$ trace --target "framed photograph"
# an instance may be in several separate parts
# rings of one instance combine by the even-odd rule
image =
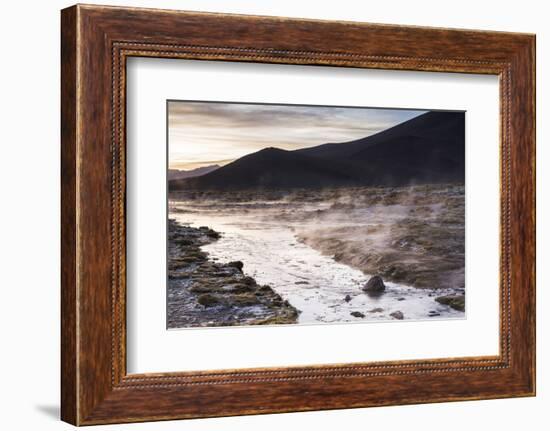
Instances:
[[[528,396],[535,395],[535,35],[81,5],[62,10],[62,347],[62,420],[83,425]]]

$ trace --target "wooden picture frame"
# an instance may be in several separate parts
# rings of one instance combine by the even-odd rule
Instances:
[[[81,425],[360,407],[528,396],[535,395],[535,35],[341,22],[79,5],[62,10],[61,44],[62,170],[62,236],[61,417],[65,422]],[[500,223],[500,352],[497,356],[277,368],[128,375],[126,371],[125,272],[125,122],[126,60],[132,56],[308,65],[325,65],[360,68],[493,74],[500,77],[501,216]]]

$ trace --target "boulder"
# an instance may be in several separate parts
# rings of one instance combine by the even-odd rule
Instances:
[[[227,266],[234,268],[235,268],[242,273],[243,271],[243,267],[244,265],[242,261],[234,261],[227,263]]]
[[[382,278],[380,276],[376,275],[369,279],[367,283],[363,286],[362,290],[368,293],[381,293],[385,291],[385,285]]]
[[[221,238],[221,234],[211,229],[210,230],[206,232],[206,236],[212,239],[217,239]]]
[[[256,283],[255,279],[249,276],[246,276],[241,279],[241,282],[249,286],[255,286],[256,284]]]
[[[434,299],[441,304],[447,305],[454,309],[458,311],[464,311],[465,309],[465,296],[463,295],[450,295],[446,296],[441,296]]]
[[[345,296],[344,301],[346,302],[350,302],[352,298],[349,294]]]
[[[390,313],[390,316],[394,318],[399,320],[403,320],[404,318],[404,316],[402,312],[400,311],[397,311]]]
[[[364,318],[366,316],[363,313],[356,311],[352,312],[349,314],[354,317],[360,318]]]
[[[218,305],[220,302],[219,298],[211,294],[206,293],[201,295],[197,298],[198,303],[204,306],[204,307],[208,307]]]

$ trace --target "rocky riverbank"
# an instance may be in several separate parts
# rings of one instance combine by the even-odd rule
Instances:
[[[297,322],[299,311],[286,301],[268,285],[259,285],[254,278],[247,276],[243,263],[239,261],[220,263],[210,260],[207,253],[201,250],[201,246],[214,242],[220,238],[221,234],[207,227],[196,228],[180,224],[170,218],[168,228],[168,297],[167,299],[168,328],[276,324],[292,324]]]

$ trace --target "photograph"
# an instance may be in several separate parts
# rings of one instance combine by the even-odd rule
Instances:
[[[247,325],[309,324],[465,318],[465,112],[402,109],[168,100],[167,105],[168,148],[167,329]]]

